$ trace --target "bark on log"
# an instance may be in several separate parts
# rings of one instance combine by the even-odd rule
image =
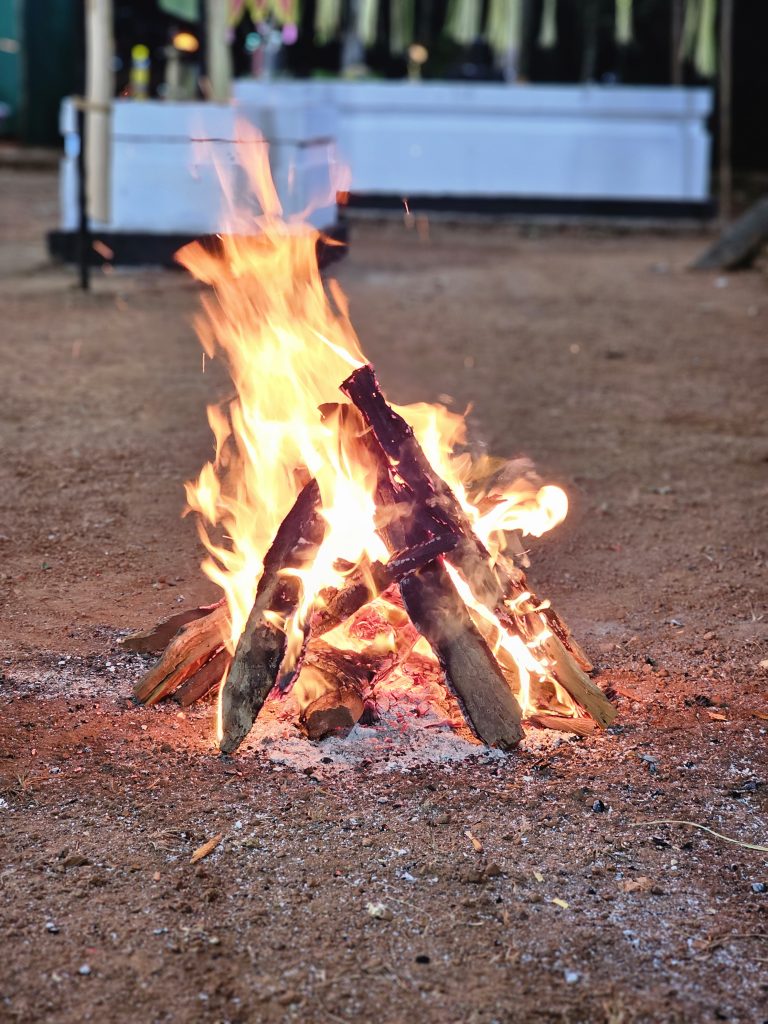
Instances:
[[[138,701],[152,705],[171,693],[180,685],[199,670],[224,643],[229,629],[229,615],[226,605],[219,605],[209,614],[195,620],[182,627],[171,641],[158,661],[135,686],[134,695]]]
[[[437,560],[408,576],[400,583],[401,597],[412,622],[429,643],[443,670],[447,686],[456,698],[468,724],[478,738],[486,744],[504,749],[512,749],[523,737],[520,707],[488,645],[472,621],[469,611],[457,592],[441,561]],[[423,542],[424,525],[414,517],[407,519],[391,518],[388,524],[380,527],[380,534],[390,550]],[[378,505],[391,508],[401,503],[401,497],[391,478],[389,466],[382,453],[378,453],[379,464]]]
[[[173,699],[177,701],[182,707],[186,707],[201,699],[219,684],[224,677],[232,661],[232,656],[226,648],[220,648],[198,671],[179,686],[173,695]]]
[[[301,710],[300,721],[310,739],[318,740],[330,735],[346,735],[361,717],[365,707],[365,694],[373,672],[360,662],[357,655],[339,650],[321,641],[312,641],[307,647],[297,683],[318,694]]]
[[[345,621],[391,586],[453,548],[456,543],[455,535],[447,533],[393,555],[385,564],[378,561],[357,567],[347,578],[342,588],[331,588],[319,594],[325,603],[315,611],[311,620],[310,633],[314,636],[322,636]]]
[[[149,630],[136,632],[124,638],[120,643],[123,648],[130,651],[141,653],[161,653],[181,628],[191,622],[209,615],[224,603],[223,599],[217,603],[175,613],[158,623]]]
[[[253,607],[237,645],[233,662],[222,691],[222,734],[219,745],[223,753],[232,753],[246,737],[275,682],[286,648],[286,637],[282,630],[270,620],[270,613],[288,617],[295,611],[300,598],[300,582],[296,577],[279,575],[282,569],[300,569],[314,558],[324,534],[325,523],[320,514],[320,494],[317,482],[313,480],[304,487],[282,523],[266,556]]]

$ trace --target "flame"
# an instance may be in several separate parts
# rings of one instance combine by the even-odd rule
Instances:
[[[288,663],[300,650],[307,616],[321,589],[343,583],[340,559],[347,566],[389,557],[375,527],[375,472],[346,453],[339,428],[340,382],[366,361],[350,320],[346,299],[335,281],[324,285],[315,255],[319,234],[300,218],[285,218],[269,169],[268,150],[262,139],[249,135],[244,171],[261,211],[233,209],[230,234],[217,237],[215,246],[196,242],[179,251],[178,260],[207,287],[195,325],[206,356],[223,359],[235,388],[234,397],[207,410],[215,445],[213,458],[186,487],[187,506],[197,517],[200,535],[208,553],[202,568],[225,594],[232,622],[228,645],[233,652],[252,606],[267,550],[281,522],[308,478],[316,478],[327,532],[311,567],[293,571],[300,577],[302,598],[298,612],[281,624],[288,636]],[[511,481],[478,480],[478,463],[457,450],[465,441],[465,419],[441,405],[418,404],[397,409],[411,425],[433,467],[453,489],[480,538],[496,559],[505,549],[509,530],[537,537],[564,519],[568,497],[558,486],[539,487],[524,475]],[[492,644],[516,669],[518,695],[525,709],[533,705],[532,681],[549,678],[547,660],[537,645],[540,637],[528,644],[506,632],[492,612],[477,605],[462,578],[451,569],[453,580]],[[332,641],[344,646],[343,629],[335,631]],[[557,699],[568,709],[571,702],[558,688]]]

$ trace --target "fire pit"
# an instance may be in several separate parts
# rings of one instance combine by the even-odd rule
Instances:
[[[256,146],[248,174],[263,211],[246,234],[241,219],[215,250],[195,242],[178,253],[180,262],[208,287],[197,329],[207,357],[224,357],[237,393],[227,404],[208,408],[217,454],[187,488],[188,509],[196,513],[208,555],[202,568],[224,591],[219,604],[181,613],[123,642],[128,649],[163,653],[134,689],[137,700],[151,705],[170,695],[184,705],[218,692],[218,743],[224,753],[238,749],[268,698],[292,690],[299,706],[299,723],[311,740],[349,731],[358,721],[375,721],[379,696],[409,689],[426,666],[440,675],[475,737],[489,746],[510,750],[523,738],[523,722],[583,732],[611,723],[615,709],[589,678],[590,663],[550,603],[533,594],[524,575],[528,563],[521,537],[545,533],[565,517],[568,499],[560,487],[540,486],[527,463],[472,456],[465,448],[464,419],[438,405],[390,406],[354,334],[343,294],[333,280],[325,287],[316,262],[317,232],[305,223],[285,221],[271,180],[265,146]]]

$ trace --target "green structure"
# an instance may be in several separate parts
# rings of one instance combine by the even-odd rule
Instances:
[[[78,65],[80,4],[75,0],[1,0],[0,5],[0,102],[9,108],[9,116],[0,123],[0,134],[30,145],[58,145],[58,116],[61,99],[77,90],[80,70]]]

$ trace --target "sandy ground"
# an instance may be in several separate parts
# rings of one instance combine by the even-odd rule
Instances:
[[[766,281],[761,270],[719,278],[685,271],[702,238],[430,226],[428,241],[399,224],[359,226],[340,274],[361,337],[392,400],[404,402],[451,396],[456,409],[473,402],[472,433],[499,455],[527,454],[571,495],[571,515],[555,535],[536,543],[532,579],[556,604],[596,662],[596,681],[614,694],[621,714],[609,733],[587,740],[535,736],[515,755],[440,760],[438,741],[420,763],[320,747],[303,771],[259,745],[232,761],[213,755],[210,709],[136,708],[127,696],[143,663],[116,646],[123,632],[216,595],[197,569],[201,554],[191,520],[181,520],[183,484],[210,454],[205,406],[225,385],[214,366],[204,375],[191,323],[198,292],[183,275],[153,272],[99,274],[90,296],[76,291],[71,273],[47,265],[40,238],[56,218],[53,176],[0,172],[0,297],[3,381],[0,409],[0,840],[0,1021],[276,1021],[593,1022],[768,1021],[768,854],[665,819],[696,821],[743,843],[768,844],[766,552],[768,495]],[[212,856],[192,866],[191,852],[218,833],[224,837]]]

